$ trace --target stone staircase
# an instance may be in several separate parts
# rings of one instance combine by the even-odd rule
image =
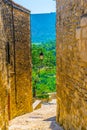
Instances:
[[[56,100],[52,100],[52,101],[48,103],[44,103],[42,104],[40,109],[36,110],[31,113],[26,114],[22,116],[16,118],[11,121],[10,120],[9,126],[9,130],[62,130],[64,129],[60,127],[56,122]],[[41,101],[36,101],[35,105],[35,106],[37,106],[36,104],[39,104],[40,102]]]

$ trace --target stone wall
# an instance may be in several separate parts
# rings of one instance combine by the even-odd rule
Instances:
[[[1,15],[1,3],[0,5],[0,130],[7,130],[8,122],[8,88],[7,83],[8,85],[7,74],[7,70],[6,59],[6,55],[5,46],[6,40],[5,35],[3,31],[4,28]]]
[[[63,126],[65,130],[87,130],[87,0],[57,0],[57,6],[56,4],[57,10],[57,121]]]
[[[16,39],[15,46],[15,69],[16,67],[15,72],[16,70],[15,85],[16,88],[15,93],[16,91],[15,95],[16,97],[15,101],[16,99],[17,111],[18,111],[17,115],[23,114],[29,112],[33,111],[32,110],[32,93],[31,80],[32,82],[31,75],[31,57],[30,50],[31,52],[30,48],[31,50],[30,41],[30,17],[29,13],[26,13],[22,11],[20,11],[16,9],[14,9],[14,19],[15,35],[15,41]]]
[[[32,97],[31,78],[31,61],[30,46],[31,48],[30,41],[30,11],[14,3],[9,0],[1,0],[0,3],[0,84],[1,88],[0,89],[0,93],[4,92],[3,93],[2,98],[0,95],[0,104],[2,103],[2,105],[0,105],[0,109],[1,113],[4,112],[4,114],[0,114],[0,120],[1,120],[6,123],[6,121],[3,121],[7,119],[7,116],[6,119],[4,117],[8,115],[8,118],[11,119],[15,117],[16,116],[32,111]],[[2,122],[2,125],[0,123],[0,127],[4,124]],[[5,115],[5,111],[6,109],[6,113]],[[13,4],[13,9],[12,7]]]

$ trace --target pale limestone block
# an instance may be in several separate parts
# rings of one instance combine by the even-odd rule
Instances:
[[[86,44],[86,40],[82,40],[81,45],[80,58],[81,56],[82,61],[83,61],[87,62],[87,53]]]
[[[76,38],[78,41],[81,37],[80,38],[81,34],[81,28],[77,28],[76,31]]]
[[[52,93],[48,93],[51,99],[56,99],[56,92]]]
[[[85,9],[85,13],[87,13],[87,9]]]
[[[81,55],[82,61],[87,62],[87,52],[82,52]]]
[[[86,27],[82,29],[82,38],[87,38],[87,27]]]
[[[62,49],[62,44],[59,44],[59,49]]]
[[[87,24],[87,17],[82,17],[80,25],[82,26],[86,26]]]
[[[86,40],[82,40],[81,47],[82,47],[82,51],[85,52],[86,50]]]
[[[79,39],[78,44],[79,51],[81,51],[81,39],[80,41]]]
[[[86,52],[87,50],[87,39],[85,42],[86,48]]]

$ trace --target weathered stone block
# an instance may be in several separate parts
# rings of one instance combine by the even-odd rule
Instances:
[[[81,39],[81,28],[80,27],[76,29],[76,39],[79,40]]]
[[[87,26],[87,14],[83,15],[81,20],[80,25],[81,27],[86,26]]]
[[[87,39],[87,26],[83,28],[82,31],[82,39]],[[86,20],[87,20],[87,19],[86,18]]]

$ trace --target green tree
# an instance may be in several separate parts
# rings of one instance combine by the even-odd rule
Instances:
[[[37,95],[40,95],[44,93],[52,92],[56,91],[56,75],[55,77],[56,73],[56,55],[55,42],[48,42],[50,43],[40,44],[41,45],[32,44],[32,62],[33,66],[32,69],[33,69],[32,73],[32,77],[33,87],[36,88]],[[41,61],[39,56],[40,52],[43,52],[44,56],[43,60]]]

